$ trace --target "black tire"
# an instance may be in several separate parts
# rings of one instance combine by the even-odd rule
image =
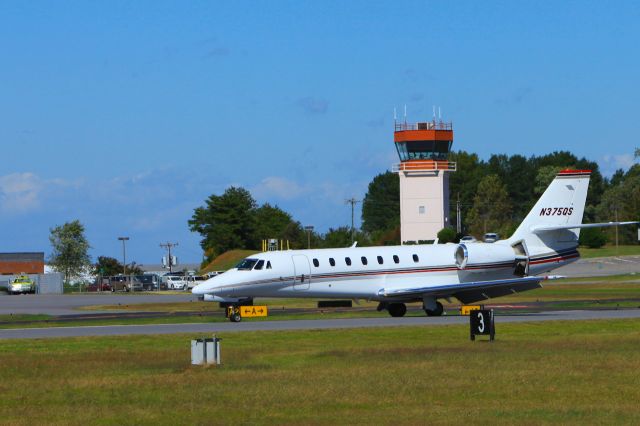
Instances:
[[[403,317],[406,313],[407,309],[405,304],[403,303],[389,303],[387,307],[387,309],[389,313],[392,317]]]
[[[233,313],[229,318],[231,322],[240,322],[242,318],[240,314],[238,313]]]
[[[436,306],[437,306],[435,310],[429,310],[425,309],[425,312],[427,316],[440,316],[443,314],[444,310],[443,306],[440,302],[436,302]]]

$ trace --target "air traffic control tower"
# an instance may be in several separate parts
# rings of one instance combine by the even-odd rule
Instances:
[[[402,244],[436,239],[438,231],[449,225],[449,172],[456,172],[456,163],[447,160],[453,141],[452,123],[434,119],[430,122],[421,122],[410,124],[406,122],[395,123],[394,142],[401,162],[393,166],[392,170],[400,175],[400,219]]]

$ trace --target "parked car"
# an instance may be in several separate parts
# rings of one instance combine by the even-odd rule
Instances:
[[[169,290],[184,290],[187,284],[184,276],[170,275],[165,275],[163,278]]]
[[[196,286],[197,285],[207,280],[207,278],[203,276],[199,276],[195,275],[194,276],[190,276],[186,277],[187,285],[185,289],[185,290],[189,290]]]
[[[156,274],[144,274],[142,275],[137,275],[133,278],[138,281],[142,284],[142,289],[145,291],[156,291],[160,288],[161,289],[166,289],[166,286],[163,286],[161,277]]]
[[[123,291],[127,292],[132,291],[142,291],[143,287],[142,283],[134,278],[132,283],[131,276],[118,275],[109,277],[109,283],[112,292],[119,291]]]
[[[500,238],[499,234],[495,233],[485,233],[483,239],[485,243],[493,243],[499,240]]]
[[[472,243],[477,242],[477,239],[474,237],[470,235],[466,235],[468,236],[463,236],[460,240],[461,243]]]
[[[106,292],[111,291],[111,286],[110,286],[108,277],[103,277],[105,278],[99,278],[93,283],[88,285],[86,288],[88,292],[95,292],[102,291]]]

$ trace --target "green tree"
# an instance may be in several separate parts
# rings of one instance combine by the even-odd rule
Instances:
[[[111,257],[105,256],[99,256],[93,268],[93,273],[97,275],[108,276],[118,275],[123,273],[123,265],[116,259]],[[133,263],[127,265],[125,274],[130,275],[139,275],[144,274],[142,270],[135,262],[131,262]]]
[[[398,174],[388,171],[378,175],[370,182],[366,195],[363,200],[362,213],[362,230],[369,233],[384,232],[396,228],[400,222],[400,198],[399,179]]]
[[[550,184],[555,178],[559,171],[563,169],[562,167],[550,165],[548,166],[543,166],[538,169],[538,173],[535,177],[534,190],[535,195],[539,197],[545,192],[547,188]]]
[[[201,246],[209,257],[214,257],[230,249],[257,249],[259,245],[256,235],[256,226],[255,217],[256,203],[249,192],[242,188],[230,187],[221,195],[211,195],[206,201],[205,206],[196,208],[192,217],[188,222],[191,231],[199,233],[202,237]]]
[[[468,221],[471,233],[477,235],[481,235],[487,232],[499,232],[505,237],[510,225],[511,207],[506,187],[497,175],[488,175],[479,182],[474,200],[473,206],[468,215]]]
[[[477,187],[477,183],[486,175],[486,164],[480,160],[477,154],[471,153],[464,151],[459,151],[450,153],[449,160],[457,163],[457,172],[449,174],[450,196],[453,206],[459,199],[461,204],[461,215],[463,219],[463,226],[468,223],[467,216],[469,211],[472,206]],[[454,224],[457,223],[457,213],[456,208],[452,208],[450,215],[450,223]]]
[[[291,215],[277,207],[266,203],[255,210],[254,215],[256,224],[255,228],[256,232],[255,234],[259,241],[269,238],[281,238],[284,231],[292,221]]]
[[[352,245],[351,238],[351,228],[347,226],[343,226],[335,229],[330,228],[328,232],[322,236],[321,246],[324,248],[338,248],[349,247]],[[358,246],[366,246],[370,243],[364,232],[356,231],[354,236]]]
[[[53,269],[64,274],[64,278],[67,283],[75,278],[79,278],[91,265],[91,260],[88,252],[90,246],[84,234],[85,229],[78,219],[50,229],[50,235],[49,239],[52,246],[52,252],[48,262]]]
[[[640,216],[640,175],[634,173],[636,168],[632,167],[625,176],[624,180],[617,185],[607,189],[601,198],[601,202],[596,209],[597,219],[604,222],[611,221],[631,221],[638,220]],[[637,243],[637,228],[632,226],[618,227],[618,232],[619,242],[627,244]],[[614,241],[616,232],[615,228],[608,228],[606,231],[610,241]]]

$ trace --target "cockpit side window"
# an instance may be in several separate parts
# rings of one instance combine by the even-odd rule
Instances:
[[[254,268],[256,270],[261,270],[263,268],[264,264],[264,260],[259,260],[256,264]]]
[[[270,261],[267,261],[266,269],[272,269],[272,267]]]
[[[245,258],[235,267],[239,270],[251,270],[258,261],[258,259]]]

